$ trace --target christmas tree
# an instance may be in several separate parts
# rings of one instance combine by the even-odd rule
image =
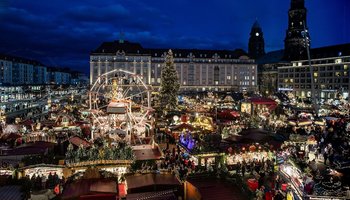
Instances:
[[[177,106],[177,96],[180,86],[178,79],[178,77],[174,64],[173,54],[171,50],[169,50],[166,56],[164,65],[163,65],[161,73],[160,97],[160,104],[161,108],[165,108],[169,110],[175,109]]]

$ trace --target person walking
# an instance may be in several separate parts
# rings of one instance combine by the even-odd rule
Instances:
[[[324,164],[326,165],[327,164],[328,154],[328,146],[326,146],[324,150],[323,156],[324,158]]]

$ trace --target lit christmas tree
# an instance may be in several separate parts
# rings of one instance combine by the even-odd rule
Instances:
[[[175,109],[177,106],[177,97],[180,86],[178,79],[178,77],[174,64],[173,54],[171,50],[169,50],[166,56],[165,63],[163,66],[161,73],[160,97],[160,104],[162,108],[165,108],[169,110]]]

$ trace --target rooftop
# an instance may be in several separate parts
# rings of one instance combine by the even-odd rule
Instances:
[[[114,41],[112,42],[104,42],[95,50],[91,52],[91,55],[100,54],[113,54],[122,53],[123,50],[126,54],[147,55],[154,57],[162,57],[169,49],[144,48],[138,43],[134,43],[127,41],[122,42],[118,41]],[[247,54],[244,50],[240,49],[232,50],[208,50],[202,49],[172,49],[174,57],[188,57],[192,55],[195,58],[212,58],[216,55],[221,58],[228,58],[237,59],[243,56],[247,56]]]

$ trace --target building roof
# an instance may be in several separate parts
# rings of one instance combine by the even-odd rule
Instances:
[[[327,46],[315,48],[310,49],[310,58],[313,59],[326,58],[331,57],[346,56],[350,56],[350,43],[345,43],[347,44],[342,44]],[[287,63],[288,61],[283,60],[284,50],[282,49],[280,50],[272,51],[257,59],[256,62],[259,64],[284,63]]]
[[[259,64],[276,63],[279,63],[283,61],[284,50],[276,50],[278,51],[273,51],[269,52],[262,56],[257,59],[256,62]]]
[[[327,46],[316,48],[312,48],[310,54],[311,52],[311,59],[323,58],[332,57],[345,56],[349,56],[350,54],[350,43],[346,43],[348,44],[342,44]]]
[[[144,48],[138,43],[134,43],[127,41],[122,42],[118,41],[111,42],[104,42],[95,50],[91,52],[91,55],[98,54],[113,54],[122,53],[123,50],[127,54],[148,55],[154,57],[163,57],[164,53],[168,52],[168,49]],[[193,49],[172,49],[174,57],[188,57],[192,54],[196,58],[214,58],[215,54],[221,58],[228,58],[237,59],[243,56],[247,56],[247,54],[244,50],[240,49],[232,50],[215,50]]]
[[[29,64],[37,66],[44,66],[43,64],[38,61],[34,60],[21,57],[9,55],[1,53],[0,54],[0,58],[1,60],[5,60],[15,62]]]

